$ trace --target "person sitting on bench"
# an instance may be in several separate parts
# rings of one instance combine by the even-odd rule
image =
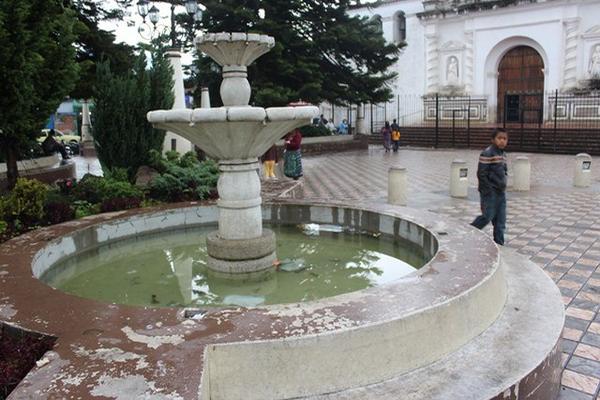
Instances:
[[[43,150],[45,154],[50,155],[56,152],[60,152],[63,160],[67,160],[71,158],[68,155],[64,145],[56,141],[54,137],[55,133],[54,129],[50,129],[47,138],[43,141],[41,145]]]

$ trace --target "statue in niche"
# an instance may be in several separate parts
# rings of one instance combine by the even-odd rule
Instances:
[[[591,78],[600,78],[600,44],[596,44],[598,45],[595,45],[591,53],[589,63],[589,67],[588,71],[590,75]]]
[[[448,57],[446,72],[446,79],[448,84],[453,85],[457,85],[459,81],[459,66],[458,59],[454,56]]]

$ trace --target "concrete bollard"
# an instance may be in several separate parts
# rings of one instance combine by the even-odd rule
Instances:
[[[407,169],[404,167],[390,167],[388,175],[388,203],[394,205],[407,206]]]
[[[528,157],[520,156],[516,158],[514,166],[514,182],[513,189],[516,191],[530,191],[531,165]]]
[[[468,195],[468,169],[467,164],[464,160],[460,160],[456,159],[451,164],[450,189],[450,193],[451,197],[460,198],[466,198]]]
[[[574,187],[589,187],[591,184],[591,167],[592,159],[590,155],[585,153],[580,153],[575,156]]]

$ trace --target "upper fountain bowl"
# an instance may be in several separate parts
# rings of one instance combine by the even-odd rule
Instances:
[[[246,67],[254,62],[256,59],[270,51],[275,46],[275,41],[273,37],[266,35],[236,32],[232,33],[209,33],[204,35],[198,36],[195,40],[196,47],[214,60],[221,66],[242,66]]]

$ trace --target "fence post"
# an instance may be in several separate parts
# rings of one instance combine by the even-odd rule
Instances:
[[[435,101],[436,107],[436,111],[435,130],[435,146],[433,147],[437,148],[439,143],[439,95],[440,94],[436,93],[436,103]]]
[[[471,147],[470,142],[471,137],[470,126],[470,116],[471,96],[468,97],[467,117],[467,148],[469,148]]]
[[[503,98],[504,103],[502,119],[503,124],[503,128],[506,129],[507,116],[508,102],[507,92],[505,92],[504,95],[504,100]]]
[[[520,111],[519,109],[521,125],[520,134],[520,151],[524,151],[523,147],[524,145],[524,127],[525,111],[522,107],[521,109],[521,101],[519,101],[519,105]]]
[[[452,146],[454,149],[455,145],[455,119],[456,111],[458,110],[453,109],[452,112]]]
[[[538,123],[538,129],[537,142],[537,146],[538,152],[541,151],[541,138],[543,119],[543,110],[538,111],[542,114],[542,122]]]
[[[557,119],[558,99],[558,89],[555,90],[554,108],[554,112],[553,141],[553,152],[556,152],[557,129]]]
[[[371,134],[374,132],[374,122],[373,109],[373,105],[371,102],[370,109],[370,116]]]
[[[387,117],[387,101],[385,101],[384,104],[384,122],[388,120]]]
[[[400,120],[400,96],[398,93],[397,98],[397,117],[398,121],[397,121],[399,124]]]

